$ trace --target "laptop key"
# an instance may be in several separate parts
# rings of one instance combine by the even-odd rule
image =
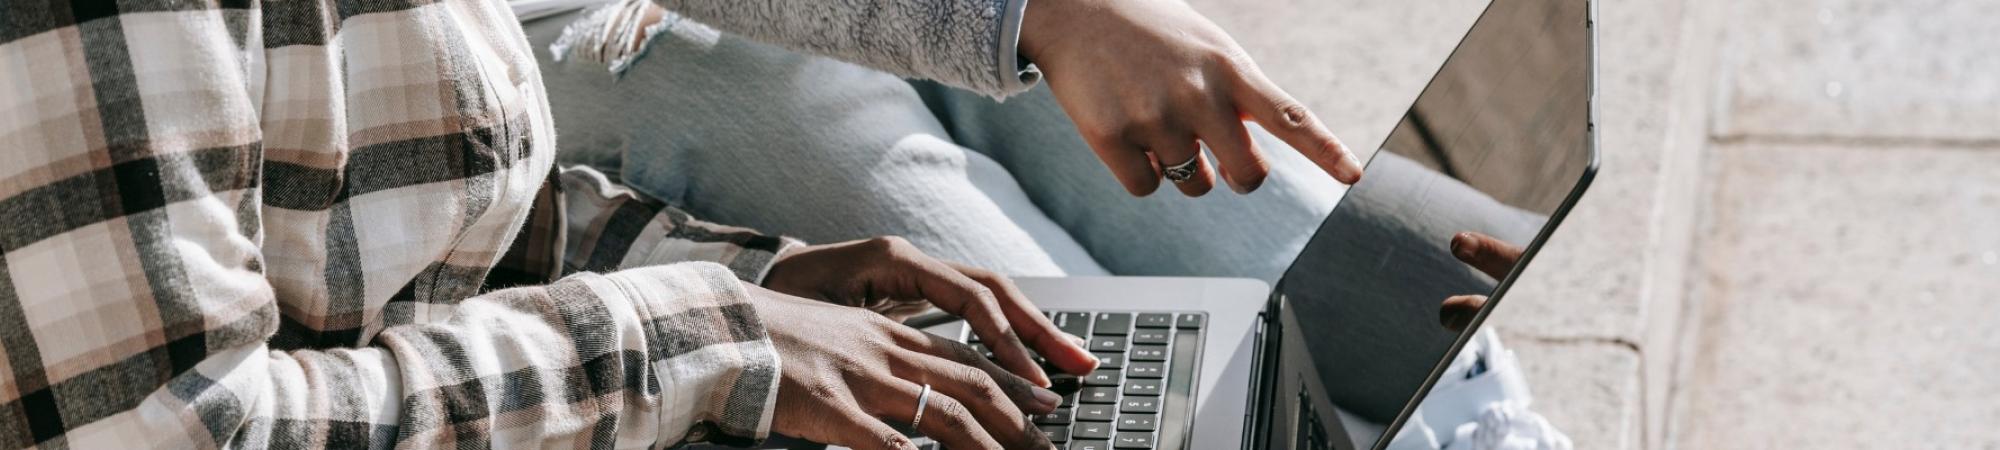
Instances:
[[[1075,336],[1087,338],[1090,336],[1089,331],[1092,320],[1092,314],[1079,312],[1065,312],[1059,314],[1059,329],[1064,332]]]
[[[1062,399],[1061,406],[1069,406],[1074,404],[1077,397],[1077,393],[1082,387],[1081,381],[1075,375],[1061,374],[1051,376],[1051,385],[1050,390],[1059,394]]]
[[[1134,344],[1165,344],[1169,343],[1171,336],[1171,330],[1165,329],[1136,329],[1130,337],[1130,342]]]
[[[1071,427],[1071,436],[1077,439],[1109,439],[1113,436],[1114,430],[1113,424],[1106,422],[1080,422]]]
[[[1150,433],[1130,432],[1121,432],[1116,435],[1113,444],[1115,449],[1151,449],[1153,446],[1153,437]]]
[[[1123,368],[1126,363],[1126,356],[1121,353],[1105,353],[1100,352],[1092,354],[1100,361],[1098,369],[1116,369]]]
[[[1132,347],[1128,354],[1131,361],[1165,361],[1167,354],[1167,346],[1163,345],[1138,345]]]
[[[1124,395],[1133,396],[1157,396],[1163,394],[1163,384],[1160,380],[1154,379],[1150,380],[1146,379],[1136,379],[1127,381],[1124,385],[1123,390]]]
[[[1119,418],[1117,422],[1117,430],[1122,431],[1155,431],[1156,427],[1156,416],[1152,414],[1128,414]]]
[[[1163,313],[1144,313],[1136,315],[1135,324],[1136,328],[1171,328],[1174,323],[1174,318],[1173,314]]]
[[[1202,328],[1205,322],[1205,314],[1195,313],[1181,314],[1177,317],[1176,326],[1182,329],[1198,329]]]
[[[1103,440],[1080,440],[1074,441],[1069,444],[1068,450],[1112,450],[1111,442]]]
[[[1082,390],[1079,394],[1079,402],[1089,404],[1108,404],[1117,402],[1118,392],[1116,387],[1090,387]]]
[[[1082,379],[1085,386],[1118,386],[1123,380],[1120,370],[1115,369],[1098,369]]]
[[[1074,409],[1073,416],[1074,420],[1080,422],[1108,422],[1113,420],[1116,416],[1116,412],[1113,405],[1079,405]]]
[[[1071,432],[1068,426],[1052,425],[1046,425],[1039,428],[1049,439],[1053,443],[1060,444],[1068,441],[1071,436]]]
[[[1119,411],[1122,413],[1134,413],[1151,414],[1159,412],[1159,397],[1140,397],[1136,396],[1126,398],[1121,402]]]
[[[1091,351],[1104,352],[1121,352],[1126,350],[1127,342],[1126,338],[1122,337],[1108,336],[1100,336],[1091,339],[1089,345]]]
[[[1034,416],[1034,423],[1041,425],[1067,425],[1073,421],[1073,408],[1059,408],[1049,413]]]
[[[1132,313],[1099,313],[1096,317],[1093,327],[1093,335],[1114,335],[1121,336],[1129,334],[1132,326]]]
[[[1125,369],[1125,375],[1130,378],[1151,379],[1158,379],[1165,376],[1165,362],[1132,362]]]

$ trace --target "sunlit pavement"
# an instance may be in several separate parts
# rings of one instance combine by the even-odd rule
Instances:
[[[1614,0],[1600,3],[1599,90],[1602,172],[1588,195],[1491,322],[1522,358],[1535,389],[1536,408],[1571,435],[1579,448],[1978,447],[2000,441],[2000,316],[2000,193],[2000,38],[2000,1],[1880,0]],[[1478,13],[1484,1],[1383,2],[1362,0],[1193,0],[1194,5],[1237,36],[1272,77],[1320,114],[1350,145],[1373,150]]]

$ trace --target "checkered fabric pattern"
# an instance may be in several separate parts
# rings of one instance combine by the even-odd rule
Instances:
[[[747,442],[766,436],[781,367],[740,283],[757,280],[790,241],[704,222],[634,193],[587,169],[555,170],[553,129],[534,59],[512,14],[502,2],[463,0],[204,1],[200,0],[0,0],[0,448],[533,447],[663,447],[684,441]]]

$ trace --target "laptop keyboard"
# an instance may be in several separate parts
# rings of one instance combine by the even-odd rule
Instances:
[[[1058,447],[1071,450],[1186,449],[1192,422],[1194,390],[1206,317],[1204,313],[1050,311],[1050,317],[1062,331],[1087,339],[1089,349],[1100,361],[1098,369],[1082,377],[1061,374],[1049,367],[1055,391],[1063,396],[1062,406],[1048,414],[1036,416],[1032,420]],[[992,358],[990,351],[978,343],[978,337],[968,332],[962,337]]]

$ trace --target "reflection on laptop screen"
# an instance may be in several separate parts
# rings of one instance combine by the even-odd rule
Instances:
[[[1528,248],[1584,176],[1591,161],[1587,128],[1590,74],[1586,2],[1582,0],[1494,0],[1372,159],[1363,181],[1352,188],[1324,223],[1277,287],[1295,316],[1318,381],[1313,402],[1368,425],[1343,427],[1349,438],[1363,448],[1383,441],[1384,427],[1398,417],[1451,349],[1474,313],[1495,303],[1477,296],[1490,295],[1516,262],[1506,261],[1477,268],[1451,253],[1453,237],[1468,232],[1487,236],[1507,250]]]

